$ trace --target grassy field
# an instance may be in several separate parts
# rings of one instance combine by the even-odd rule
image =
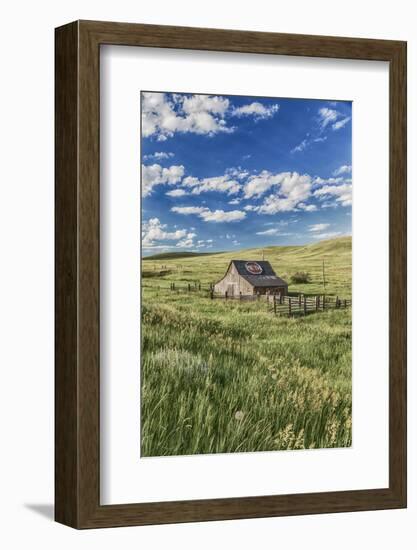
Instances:
[[[261,249],[193,256],[169,254],[142,260],[142,325],[141,456],[152,456],[336,447],[351,446],[351,309],[331,310],[293,318],[274,316],[264,302],[249,302],[209,300],[208,286],[222,277],[231,259],[262,259]],[[351,298],[351,238],[340,238],[305,246],[271,247],[264,249],[265,256],[279,276],[288,281],[290,293],[323,294],[322,264],[325,260],[326,294],[346,298]],[[298,271],[309,271],[312,283],[296,285],[290,284],[290,275]],[[201,290],[186,291],[189,282],[201,284]],[[170,291],[170,285],[174,282],[178,291]]]

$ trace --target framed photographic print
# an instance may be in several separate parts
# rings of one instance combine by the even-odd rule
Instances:
[[[75,529],[398,508],[406,507],[406,46],[405,42],[99,22],[77,21],[56,30],[56,520]]]

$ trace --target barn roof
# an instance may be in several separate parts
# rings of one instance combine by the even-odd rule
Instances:
[[[235,265],[237,272],[253,286],[256,287],[278,287],[287,286],[286,281],[276,275],[271,265],[268,261],[235,260],[230,261]],[[254,274],[249,272],[245,266],[249,263],[255,263],[260,266],[262,270],[260,274]]]

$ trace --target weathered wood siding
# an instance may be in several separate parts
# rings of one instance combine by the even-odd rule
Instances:
[[[227,291],[229,296],[233,295],[238,296],[241,294],[244,295],[250,295],[254,294],[252,285],[239,275],[235,267],[232,263],[228,271],[223,279],[216,284],[215,283],[214,290],[215,292],[224,295]]]

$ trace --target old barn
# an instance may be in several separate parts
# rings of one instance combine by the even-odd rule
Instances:
[[[286,295],[288,291],[288,285],[284,280],[277,276],[272,267],[268,261],[232,260],[229,265],[224,277],[214,285],[214,292],[230,297],[239,296],[246,296],[260,294],[277,294]]]

